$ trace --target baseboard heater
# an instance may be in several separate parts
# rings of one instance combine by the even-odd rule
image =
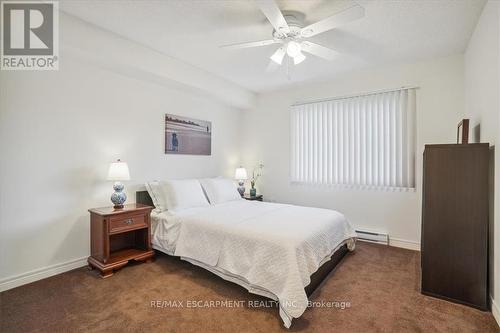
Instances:
[[[376,243],[387,245],[389,245],[389,239],[388,234],[359,230],[355,230],[358,236],[357,240],[364,241]]]

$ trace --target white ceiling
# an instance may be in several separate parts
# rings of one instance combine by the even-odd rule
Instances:
[[[486,0],[429,0],[389,1],[361,0],[356,2],[366,8],[366,17],[342,27],[311,38],[310,40],[339,51],[341,55],[335,60],[330,62],[309,55],[305,61],[291,69],[291,80],[287,77],[284,66],[274,73],[265,72],[271,55],[278,45],[272,45],[249,49],[233,50],[222,49],[217,46],[226,44],[271,38],[272,27],[252,0],[145,0],[141,1],[107,0],[67,0],[60,3],[61,10],[134,41],[217,75],[255,92],[261,92],[278,89],[300,82],[324,79],[346,71],[360,69],[391,62],[411,62],[454,54],[463,53]],[[277,0],[281,10],[293,10],[303,12],[306,16],[306,24],[313,23],[352,5],[352,0]]]

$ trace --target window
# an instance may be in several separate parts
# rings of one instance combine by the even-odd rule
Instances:
[[[293,105],[291,109],[291,182],[299,183],[367,188],[406,189],[415,187],[414,160],[415,88],[407,88],[393,91]]]

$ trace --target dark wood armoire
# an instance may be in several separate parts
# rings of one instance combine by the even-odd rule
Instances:
[[[488,225],[489,143],[479,144],[450,144],[426,145],[424,153],[421,252],[422,281],[421,288],[423,294],[440,298],[470,306],[483,310],[488,310]]]

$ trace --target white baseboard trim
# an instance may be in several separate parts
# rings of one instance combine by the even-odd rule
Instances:
[[[0,292],[4,291],[23,285],[59,274],[63,273],[67,271],[82,267],[87,265],[87,257],[75,259],[64,263],[57,264],[34,270],[25,273],[10,277],[0,280]]]
[[[389,237],[389,246],[397,247],[402,248],[418,251],[420,251],[420,243],[418,242],[401,239]]]
[[[492,296],[490,296],[491,300],[491,303],[492,313],[499,326],[500,326],[500,308],[495,301]]]

